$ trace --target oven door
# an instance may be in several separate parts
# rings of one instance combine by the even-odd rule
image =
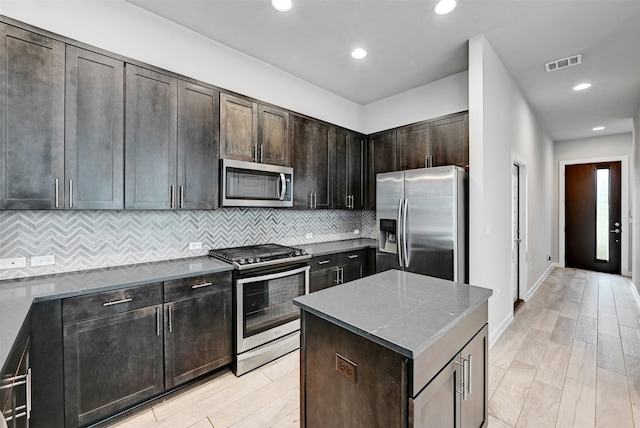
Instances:
[[[241,277],[236,280],[237,311],[236,330],[236,353],[241,353],[296,331],[300,330],[299,308],[293,305],[292,298],[307,294],[309,285],[309,266],[303,266],[292,269],[254,276]]]

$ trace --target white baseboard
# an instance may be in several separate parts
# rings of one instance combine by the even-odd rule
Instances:
[[[501,336],[507,328],[514,318],[513,312],[510,312],[508,316],[501,322],[495,330],[490,329],[489,340],[489,348],[491,348]]]
[[[556,263],[552,263],[536,282],[530,290],[528,291],[526,300],[530,300],[533,296],[555,267],[560,266]]]
[[[494,329],[490,330],[489,341],[489,348],[491,348],[501,336],[507,328],[514,318],[514,314],[512,310],[507,317]],[[531,298],[550,274],[554,268],[560,266],[556,263],[552,263],[536,282],[532,288],[527,294],[527,301]],[[637,302],[640,302],[640,295],[638,295]]]

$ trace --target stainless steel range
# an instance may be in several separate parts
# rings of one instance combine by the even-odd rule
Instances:
[[[209,255],[233,264],[235,268],[233,275],[234,281],[234,307],[235,357],[233,367],[234,373],[239,376],[292,351],[299,348],[299,309],[292,304],[292,299],[308,293],[309,287],[309,268],[307,261],[311,256],[301,249],[274,244],[259,245],[210,250]]]

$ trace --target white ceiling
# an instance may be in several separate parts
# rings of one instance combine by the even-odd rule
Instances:
[[[572,139],[599,135],[590,129],[599,125],[606,126],[605,134],[631,132],[633,115],[640,102],[640,0],[458,0],[458,7],[450,15],[440,16],[433,14],[434,0],[294,0],[293,10],[285,13],[275,11],[268,0],[126,0],[132,3],[290,73],[342,97],[364,105],[462,71],[468,68],[467,40],[483,33],[511,73],[554,140]],[[549,73],[545,72],[544,63],[579,53],[583,54],[583,64]],[[364,47],[370,54],[363,60],[354,60],[349,53],[356,47]],[[583,81],[594,83],[591,89],[575,94],[571,87]]]

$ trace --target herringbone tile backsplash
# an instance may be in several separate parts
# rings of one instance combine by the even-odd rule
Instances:
[[[367,237],[375,238],[375,213],[371,211],[323,210],[285,210],[261,208],[225,208],[211,211],[0,211],[0,258],[27,257],[27,268],[20,269],[0,270],[0,279],[5,279],[181,258],[204,255],[207,249],[267,243],[294,245]],[[29,267],[29,257],[54,254],[57,262],[54,266]],[[203,242],[203,250],[189,250],[189,242]],[[305,239],[305,233],[313,233],[313,239]],[[354,229],[362,230],[360,235],[354,235]]]

